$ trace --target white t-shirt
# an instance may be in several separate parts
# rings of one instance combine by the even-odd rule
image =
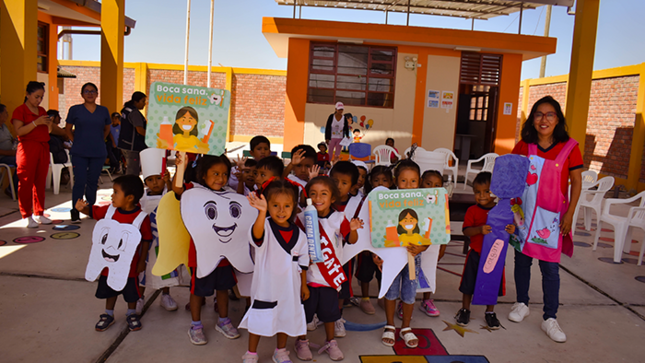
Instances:
[[[331,134],[333,139],[341,139],[343,138],[344,118],[344,114],[339,121],[336,119],[336,115],[334,115],[332,119],[331,128]]]

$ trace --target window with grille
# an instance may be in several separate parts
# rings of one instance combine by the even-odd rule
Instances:
[[[489,97],[490,86],[479,85],[475,86],[471,86],[471,91],[470,93],[472,96],[470,103],[470,110],[469,121],[479,121],[486,122],[488,119]]]
[[[48,24],[39,22],[38,24],[37,37],[37,71],[46,73],[48,70],[48,61],[49,51],[48,46],[49,28]]]
[[[307,102],[312,103],[334,104],[339,101],[348,105],[393,108],[394,89],[396,68],[396,48],[332,43],[312,43],[310,49],[309,80]]]
[[[463,52],[461,59],[460,83],[465,84],[498,86],[500,82],[502,59],[502,55]]]

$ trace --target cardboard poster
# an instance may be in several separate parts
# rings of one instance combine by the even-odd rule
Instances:
[[[148,122],[145,141],[148,147],[214,155],[220,155],[224,152],[226,139],[228,119],[228,112],[230,104],[230,92],[227,90],[159,82],[154,82],[151,86],[149,96]]]
[[[369,198],[371,241],[372,245],[377,248],[388,247],[404,247],[410,245],[428,245],[447,244],[450,240],[450,228],[449,221],[448,196],[446,188],[428,188],[424,189],[396,190],[385,190],[370,193]]]

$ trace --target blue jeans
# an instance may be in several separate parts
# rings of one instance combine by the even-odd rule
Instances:
[[[384,297],[389,300],[395,300],[400,297],[403,302],[407,304],[414,304],[416,299],[416,291],[418,283],[419,268],[421,261],[420,253],[415,258],[415,275],[418,279],[410,280],[409,275],[409,267],[408,263],[395,278]]]
[[[555,320],[559,304],[559,291],[560,287],[559,268],[559,264],[554,262],[548,262],[539,260],[539,265],[542,275],[542,279],[543,301],[544,305],[543,310],[543,319],[554,318]],[[514,276],[517,293],[517,301],[528,305],[529,301],[529,293],[531,267],[533,258],[515,250]]]
[[[98,186],[98,180],[101,173],[104,162],[106,158],[104,157],[92,158],[83,157],[78,155],[72,155],[72,162],[74,174],[74,184],[72,192],[72,205],[75,205],[76,201],[84,196],[90,206],[95,204]]]

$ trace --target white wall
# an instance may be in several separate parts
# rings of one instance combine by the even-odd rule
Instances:
[[[427,150],[433,150],[440,147],[452,150],[454,145],[455,128],[456,124],[460,66],[461,61],[459,57],[429,55],[426,64],[421,65],[427,67],[426,88],[424,103],[424,120],[422,138],[422,146]],[[428,108],[427,96],[429,90],[446,91],[454,92],[454,103],[452,109],[436,108]]]

